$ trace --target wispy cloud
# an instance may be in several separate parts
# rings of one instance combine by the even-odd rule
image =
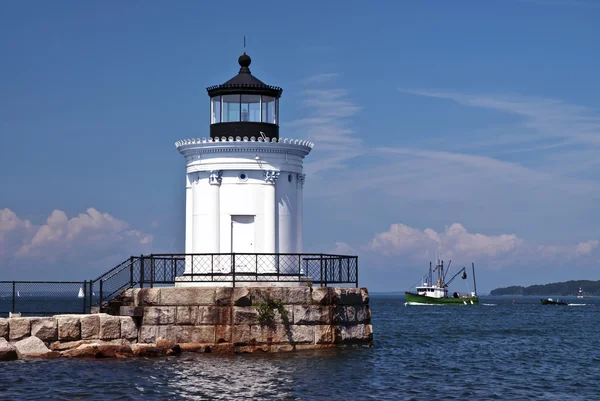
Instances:
[[[551,154],[559,150],[579,155],[576,168],[571,164],[563,164],[567,171],[595,168],[600,157],[600,111],[592,108],[567,103],[556,99],[498,94],[470,94],[429,90],[410,90],[402,89],[403,92],[433,98],[450,100],[466,106],[488,109],[510,114],[521,119],[500,135],[492,132],[493,137],[464,144],[465,149],[483,148],[495,154],[525,152],[535,152],[541,161],[551,161],[552,169],[557,173],[561,172],[553,159],[544,159],[544,153]],[[503,150],[493,149],[501,145]],[[518,129],[518,134],[509,132]]]
[[[317,143],[310,160],[305,164],[305,171],[310,174],[314,174],[326,170],[344,167],[346,161],[363,153],[362,142],[355,134],[352,118],[358,114],[362,108],[352,101],[347,90],[340,88],[323,88],[338,74],[330,73],[314,75],[306,79],[307,88],[302,92],[303,96],[302,105],[307,108],[307,117],[292,121],[288,125],[291,129],[299,131],[299,135]],[[312,87],[318,83],[319,89]]]

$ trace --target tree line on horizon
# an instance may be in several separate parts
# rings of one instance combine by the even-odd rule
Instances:
[[[581,288],[584,296],[600,296],[600,281],[582,280],[570,280],[572,281],[554,283],[539,285],[533,285],[525,287],[521,286],[515,286],[503,287],[495,289],[490,292],[490,295],[497,296],[507,295],[536,296],[544,296],[548,295],[563,296],[575,296],[578,294],[579,288]]]

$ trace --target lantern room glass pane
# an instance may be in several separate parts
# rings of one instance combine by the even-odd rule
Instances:
[[[260,122],[260,109],[261,95],[241,95],[241,121]]]
[[[262,96],[262,122],[276,124],[275,105],[275,98],[267,96]]]
[[[240,122],[240,95],[222,95],[223,111],[223,122]]]
[[[211,124],[218,123],[222,122],[221,121],[221,98],[222,97],[219,96],[211,98]]]

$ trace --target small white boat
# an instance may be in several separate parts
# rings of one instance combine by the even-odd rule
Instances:
[[[84,294],[83,288],[80,287],[78,295],[78,298],[84,298],[85,295]]]

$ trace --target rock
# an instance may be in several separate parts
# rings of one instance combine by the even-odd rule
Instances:
[[[252,341],[251,332],[251,325],[233,325],[232,328],[232,338],[231,342],[236,345],[244,345],[248,344]]]
[[[64,351],[77,348],[83,345],[95,344],[98,345],[100,344],[105,345],[131,345],[128,340],[123,339],[119,339],[108,341],[100,340],[94,339],[96,340],[82,340],[67,342],[55,342],[49,345],[52,351]]]
[[[331,305],[330,287],[313,287],[311,293],[311,298],[313,303],[320,305]]]
[[[80,318],[81,328],[81,339],[99,339],[100,331],[100,314],[92,314],[90,315],[83,316]]]
[[[281,299],[285,305],[305,305],[310,304],[312,300],[312,296],[309,287],[286,287],[285,295]]]
[[[180,346],[181,345],[176,344],[175,345],[171,347],[166,350],[166,355],[169,356],[176,356],[181,354],[182,350]]]
[[[155,343],[158,336],[158,330],[159,326],[144,325],[140,328],[138,342],[148,344]]]
[[[121,316],[120,319],[121,334],[121,338],[129,340],[136,340],[138,337],[138,330],[135,322],[132,317],[126,316]]]
[[[294,324],[304,325],[325,324],[330,324],[330,306],[310,305],[295,305],[293,311],[293,320]]]
[[[2,337],[0,337],[0,361],[9,361],[18,359],[18,357],[17,350],[15,346],[9,343]]]
[[[145,307],[144,310],[143,325],[161,325],[174,324],[176,315],[176,306],[151,306],[149,307]]]
[[[258,311],[253,307],[239,307],[235,306],[237,307],[233,307],[233,319],[235,325],[246,325],[258,324]]]
[[[82,358],[123,358],[133,356],[134,354],[131,347],[126,345],[107,344],[102,342],[96,343],[84,344],[74,349],[71,349],[61,352],[61,356],[71,358],[77,357]]]
[[[215,305],[215,289],[211,287],[165,287],[160,289],[160,305],[170,306],[168,305],[176,306],[211,305]]]
[[[198,313],[197,324],[199,325],[208,324],[212,325],[223,324],[230,324],[231,320],[231,307],[209,306],[199,306],[198,309]]]
[[[160,304],[160,288],[145,288],[143,289],[138,289],[137,293],[134,293],[135,297],[134,298],[134,306],[152,306]]]
[[[369,293],[367,288],[363,287],[364,288],[361,288],[362,301],[364,305],[369,305],[370,299]]]
[[[2,339],[3,338],[7,340],[9,337],[9,320],[5,318],[0,318],[0,339]]]
[[[202,352],[202,350],[205,345],[206,344],[198,343],[193,343],[189,342],[191,343],[180,343],[179,345],[182,351],[189,352]]]
[[[193,325],[197,324],[198,320],[198,306],[180,306],[176,308],[176,324],[181,325]]]
[[[32,336],[14,343],[19,358],[28,357],[41,357],[46,355],[51,351],[46,346],[42,340],[34,336]]]
[[[336,305],[363,305],[363,294],[361,288],[333,288],[333,299]]]
[[[215,328],[215,341],[217,344],[231,342],[232,336],[232,326],[230,325],[216,325]]]
[[[315,344],[333,344],[335,339],[334,336],[334,331],[331,325],[319,325],[315,327],[315,341],[314,339]]]
[[[293,344],[298,343],[313,343],[315,336],[314,326],[308,326],[294,325],[287,327],[282,325],[278,325],[273,328],[257,325],[253,325],[251,328],[251,343],[254,342],[258,344],[285,343],[289,343]]]
[[[215,305],[220,306],[230,306],[232,305],[232,301],[233,289],[232,287],[217,287],[215,290]]]
[[[31,332],[31,318],[9,318],[9,340],[12,342],[18,341],[25,338],[29,337]]]
[[[31,335],[35,336],[45,342],[50,342],[58,340],[58,323],[56,318],[52,317],[47,317],[45,318],[33,318],[31,321]]]
[[[133,346],[132,345],[133,355],[143,357],[155,357],[164,355],[165,353],[164,349],[163,349],[151,344],[137,344]]]
[[[99,336],[100,339],[104,340],[121,339],[121,320],[119,316],[114,316],[102,314],[99,315],[100,319],[99,324],[100,325]]]
[[[340,341],[346,343],[368,343],[372,341],[372,326],[369,324],[358,324],[354,325],[344,326],[339,326],[339,335],[336,336],[336,341]]]
[[[250,290],[246,287],[237,287],[233,288],[232,299],[232,303],[236,306],[244,307],[252,305],[252,299],[250,294]]]
[[[61,315],[63,316],[57,316],[58,332],[58,341],[76,341],[81,339],[81,330],[79,316]]]

